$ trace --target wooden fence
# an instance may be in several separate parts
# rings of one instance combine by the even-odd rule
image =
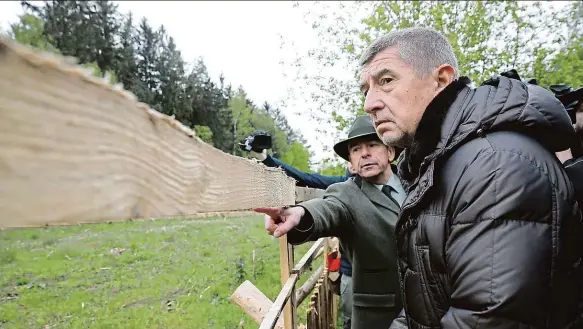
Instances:
[[[307,315],[307,329],[329,329],[336,328],[338,301],[338,296],[334,296],[328,282],[328,266],[327,262],[328,254],[331,249],[337,250],[337,239],[321,238],[315,242],[297,264],[293,265],[293,246],[287,243],[287,236],[279,237],[280,247],[280,261],[282,289],[273,303],[250,282],[246,281],[237,288],[231,297],[232,301],[241,307],[243,311],[260,325],[259,329],[296,329],[300,327],[297,318],[297,308],[309,295],[313,290],[314,292],[309,300]],[[304,284],[297,290],[296,286],[302,274],[307,274],[315,261],[319,256],[323,256],[323,262],[312,274]],[[332,244],[336,244],[335,248]]]
[[[192,129],[136,100],[135,96],[119,86],[111,86],[103,79],[93,77],[90,72],[76,65],[72,59],[36,51],[5,38],[0,39],[0,228],[32,227],[104,222],[142,218],[174,218],[178,216],[197,217],[249,213],[252,208],[289,205],[318,196],[321,191],[295,187],[295,182],[278,168],[269,168],[257,162],[227,154],[201,141]],[[329,239],[320,239],[294,266],[292,249],[283,236],[280,240],[282,290],[273,303],[259,292],[251,300],[245,290],[253,291],[252,283],[246,282],[236,290],[234,300],[260,324],[260,328],[297,328],[296,307],[311,292],[310,285],[296,289],[299,277],[307,273],[311,263],[320,254],[327,255]],[[307,282],[316,282],[316,292],[309,301],[321,319],[327,306],[321,304],[329,299],[324,278],[328,269],[322,264]],[[254,311],[243,302],[245,298],[259,305],[270,305]]]

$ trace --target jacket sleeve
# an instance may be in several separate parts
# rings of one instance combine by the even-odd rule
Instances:
[[[445,255],[450,286],[449,308],[441,320],[442,328],[447,329],[483,328],[496,329],[531,327],[544,328],[547,320],[557,279],[551,282],[552,264],[556,264],[558,249],[557,245],[558,223],[555,218],[567,215],[569,204],[554,186],[558,182],[549,178],[549,172],[556,177],[561,174],[548,155],[542,154],[544,164],[537,164],[526,156],[510,151],[488,151],[476,155],[470,163],[462,166],[466,168],[458,181],[452,183],[451,205],[448,221],[448,235],[445,244]]]
[[[350,231],[350,227],[352,224],[352,216],[345,202],[348,195],[345,184],[332,184],[326,191],[323,197],[311,200],[297,204],[306,210],[306,214],[300,221],[298,228],[291,230],[288,234],[288,242],[292,244],[301,244],[310,241],[314,241],[322,237],[338,237],[341,241],[345,241],[347,235]]]
[[[290,165],[286,164],[280,160],[269,155],[267,157],[263,162],[263,164],[269,167],[279,167],[283,169],[287,175],[293,178],[297,181],[296,185],[302,187],[307,187],[321,189],[325,189],[329,186],[336,183],[346,181],[350,177],[349,175],[341,176],[325,176],[320,174],[314,173],[308,173],[298,170]]]

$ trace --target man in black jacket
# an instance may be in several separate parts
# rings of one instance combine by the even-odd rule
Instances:
[[[573,187],[555,153],[567,149],[575,133],[568,115],[560,102],[545,88],[500,76],[477,88],[468,88],[469,78],[458,78],[458,63],[451,46],[443,35],[427,27],[391,31],[373,42],[361,57],[361,89],[365,96],[365,111],[369,113],[383,142],[405,148],[399,159],[399,175],[407,193],[396,229],[399,270],[404,307],[400,317],[393,322],[391,328],[455,329],[474,328],[583,328],[577,304],[581,301],[581,255],[583,236],[580,212],[574,196]]]

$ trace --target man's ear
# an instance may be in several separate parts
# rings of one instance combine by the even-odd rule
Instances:
[[[455,69],[451,65],[447,64],[443,64],[435,69],[435,76],[437,84],[436,94],[440,93],[443,89],[453,82],[455,74]]]
[[[388,150],[389,158],[389,163],[392,163],[394,161],[395,157],[395,151],[394,147],[390,146],[386,146]]]
[[[349,162],[348,165],[349,172],[352,174],[356,174],[357,172],[353,166],[351,162]]]

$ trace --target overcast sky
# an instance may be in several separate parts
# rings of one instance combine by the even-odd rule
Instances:
[[[224,73],[226,81],[236,86],[242,85],[252,100],[258,105],[266,101],[276,105],[286,97],[286,88],[291,81],[286,81],[283,76],[283,68],[280,61],[284,55],[288,58],[294,54],[280,50],[280,34],[289,40],[293,40],[299,52],[304,51],[318,41],[310,26],[304,23],[301,12],[293,7],[293,2],[279,1],[268,2],[258,1],[116,1],[121,12],[132,11],[136,17],[147,17],[151,25],[156,27],[163,24],[169,34],[175,38],[177,45],[186,61],[193,62],[197,57],[202,56],[212,78],[217,79],[220,73]],[[315,141],[314,125],[306,120],[306,115],[295,115],[295,111],[304,112],[301,108],[284,109],[291,126],[301,131],[308,141],[318,160],[323,156],[321,144],[309,141]],[[14,22],[22,11],[19,1],[0,1],[0,22],[3,28],[7,28],[9,23]],[[330,145],[335,141],[327,140]]]

